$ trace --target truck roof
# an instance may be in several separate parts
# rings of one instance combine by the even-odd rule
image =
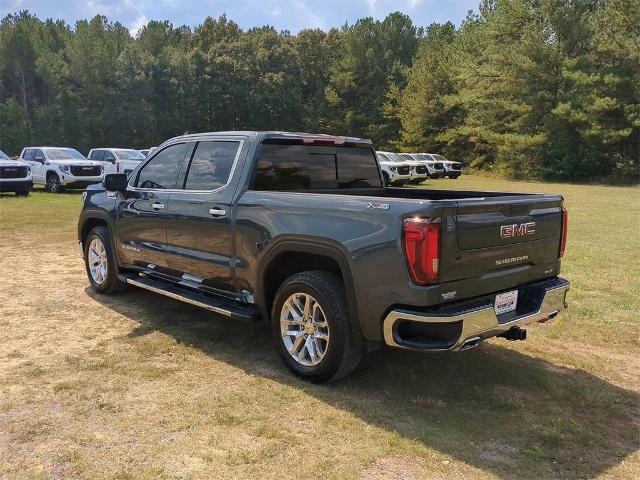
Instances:
[[[372,147],[372,140],[356,137],[340,136],[299,132],[271,131],[221,131],[219,132],[207,132],[203,133],[187,134],[170,139],[165,142],[179,140],[188,140],[192,141],[219,136],[247,136],[254,137],[260,142],[271,141],[290,141],[294,143],[336,145]]]

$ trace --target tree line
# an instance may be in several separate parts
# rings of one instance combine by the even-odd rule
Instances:
[[[184,132],[231,130],[291,130],[369,137],[380,149],[442,153],[471,167],[512,177],[585,181],[638,178],[640,167],[640,2],[636,0],[481,0],[477,13],[470,13],[458,28],[452,22],[419,27],[406,15],[396,12],[379,21],[369,17],[330,31],[309,28],[295,35],[266,26],[244,30],[225,16],[207,19],[194,29],[164,21],[151,21],[133,38],[124,26],[99,15],[71,26],[60,20],[41,20],[26,11],[5,16],[0,23],[0,148],[14,155],[26,144],[70,145],[84,152],[95,146],[147,147]]]

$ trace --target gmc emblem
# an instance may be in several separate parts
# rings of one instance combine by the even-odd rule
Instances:
[[[530,222],[526,223],[509,225],[504,225],[500,227],[500,238],[509,238],[522,236],[535,234],[535,222]]]

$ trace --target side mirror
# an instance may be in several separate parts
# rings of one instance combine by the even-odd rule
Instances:
[[[123,173],[115,173],[111,174],[105,174],[103,182],[103,187],[108,191],[125,192],[127,188],[128,180],[128,176]]]

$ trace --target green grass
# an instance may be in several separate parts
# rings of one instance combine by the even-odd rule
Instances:
[[[640,189],[516,182],[462,176],[459,180],[434,180],[422,187],[563,193],[570,213],[569,243],[561,274],[572,280],[569,314],[556,322],[531,327],[528,342],[491,341],[476,349],[459,354],[428,355],[387,349],[370,354],[352,376],[334,385],[312,385],[295,379],[283,368],[264,329],[226,321],[190,306],[135,289],[116,296],[99,296],[89,289],[75,239],[80,194],[51,195],[40,191],[25,199],[0,194],[0,478],[339,478],[640,478],[638,415],[640,404],[638,323],[640,276],[638,272]]]

